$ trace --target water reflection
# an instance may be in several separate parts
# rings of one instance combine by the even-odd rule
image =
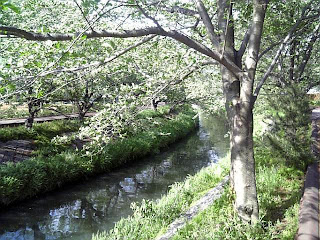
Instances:
[[[110,229],[120,218],[131,214],[130,203],[144,199],[157,199],[167,191],[169,185],[177,181],[181,181],[189,174],[193,174],[205,166],[216,163],[220,157],[224,156],[228,148],[228,139],[224,138],[226,131],[224,119],[215,118],[201,120],[201,126],[198,132],[193,134],[186,139],[173,146],[169,150],[157,155],[143,160],[109,174],[105,174],[81,184],[66,188],[62,191],[50,194],[44,197],[11,208],[5,212],[0,213],[0,240],[19,239],[17,240],[50,239],[89,239],[94,232]],[[211,128],[212,124],[216,127]]]

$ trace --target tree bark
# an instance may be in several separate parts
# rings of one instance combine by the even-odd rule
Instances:
[[[235,204],[238,214],[244,221],[254,223],[258,221],[259,217],[259,211],[256,186],[255,165],[253,146],[253,110],[255,99],[253,96],[253,84],[254,82],[262,33],[262,29],[267,2],[266,0],[254,0],[254,8],[252,26],[250,27],[247,50],[248,50],[247,56],[244,66],[242,62],[243,50],[241,54],[236,52],[234,46],[234,31],[232,19],[232,6],[228,0],[218,0],[218,18],[219,28],[221,33],[220,38],[223,43],[222,54],[232,61],[241,69],[243,69],[243,74],[240,78],[231,72],[222,65],[220,69],[222,77],[225,103],[230,130],[231,166],[230,170],[231,186],[235,192],[236,196]],[[229,18],[226,17],[229,11]]]
[[[29,115],[29,116],[25,122],[25,127],[29,129],[31,129],[33,127],[34,119],[34,115]]]

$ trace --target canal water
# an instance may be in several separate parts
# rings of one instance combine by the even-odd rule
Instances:
[[[0,213],[0,240],[21,240],[86,239],[91,239],[92,234],[97,232],[111,229],[118,220],[131,214],[130,204],[145,199],[158,199],[168,191],[169,186],[175,182],[182,181],[188,175],[193,175],[202,168],[215,163],[227,154],[229,146],[225,119],[217,117],[201,117],[199,130],[191,134],[186,138],[157,155],[145,158],[135,162],[130,165],[115,170],[111,173],[104,174],[76,185],[70,186],[59,191],[48,194],[40,198],[31,200],[9,208],[5,211]]]

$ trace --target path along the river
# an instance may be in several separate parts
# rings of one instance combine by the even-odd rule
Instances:
[[[60,120],[69,119],[73,119],[78,118],[79,115],[77,114],[65,114],[67,115],[48,116],[42,117],[38,117],[34,118],[34,122],[36,123],[40,123],[44,122]],[[0,119],[0,127],[14,126],[26,124],[25,123],[27,119],[28,118],[19,118],[15,119]],[[95,115],[97,113],[93,112],[89,112],[91,113],[86,113],[85,117],[90,117]]]
[[[6,162],[12,162],[16,163],[27,159],[31,157],[32,152],[35,148],[33,140],[27,139],[21,140],[12,140],[5,142],[0,142],[0,164]],[[78,118],[78,114],[68,114],[66,115],[49,116],[43,117],[36,117],[34,120],[35,123],[40,123],[59,120],[72,119]],[[17,119],[4,119],[0,120],[0,127],[12,127],[14,126],[23,125],[27,119],[25,118],[19,118]],[[89,112],[84,116],[89,117],[93,116],[97,113],[93,112]]]
[[[319,183],[319,161],[309,166],[307,172],[305,180],[303,197],[302,197],[300,205],[299,222],[299,229],[296,238],[298,240],[320,240],[319,229]],[[312,119],[312,150],[316,157],[316,159],[319,159],[320,149],[320,108],[317,108],[312,111],[311,121]]]

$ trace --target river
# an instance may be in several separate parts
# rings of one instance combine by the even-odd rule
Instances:
[[[166,193],[170,185],[175,182],[182,181],[188,175],[193,175],[202,168],[215,163],[227,154],[229,146],[225,119],[217,117],[201,117],[199,129],[183,140],[173,145],[159,154],[142,159],[131,164],[115,170],[110,173],[104,174],[45,195],[37,199],[33,199],[9,208],[0,213],[0,240],[20,240],[87,239],[91,239],[92,234],[101,231],[111,229],[118,220],[131,214],[130,204],[145,199],[157,199]]]

